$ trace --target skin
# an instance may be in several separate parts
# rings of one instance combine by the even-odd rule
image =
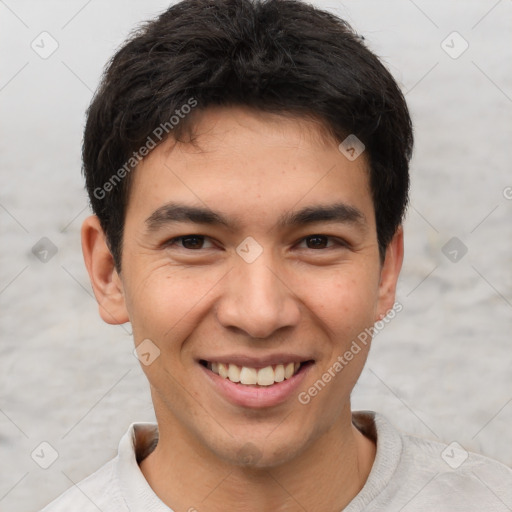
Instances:
[[[384,264],[379,259],[374,208],[369,188],[366,154],[350,162],[338,149],[338,145],[317,122],[231,107],[207,109],[196,120],[194,145],[169,140],[152,151],[136,169],[126,214],[121,273],[117,273],[97,217],[91,215],[82,226],[83,253],[102,317],[107,323],[131,322],[136,345],[149,338],[161,352],[152,364],[142,367],[149,381],[161,438],[155,450],[140,464],[143,474],[160,499],[175,511],[223,512],[233,510],[248,512],[277,511],[340,511],[364,486],[375,457],[375,445],[351,424],[350,394],[364,366],[369,346],[363,348],[306,406],[297,401],[297,393],[280,405],[258,409],[233,405],[214,389],[197,359],[215,360],[215,355],[238,354],[258,356],[285,352],[306,355],[315,362],[297,392],[308,390],[365,329],[371,326],[392,308],[403,255],[403,235],[400,227],[386,250]],[[169,201],[210,208],[237,224],[230,227],[187,222],[162,224],[158,230],[148,231],[146,219]],[[318,222],[308,225],[278,227],[279,216],[307,206],[329,205],[340,201],[362,212],[364,222]],[[247,236],[254,238],[264,251],[253,263],[247,263],[235,250]],[[194,234],[205,236],[204,240],[175,241],[173,245],[164,245],[167,240]],[[242,458],[249,448],[256,455],[251,462]],[[329,236],[319,240],[311,235]]]

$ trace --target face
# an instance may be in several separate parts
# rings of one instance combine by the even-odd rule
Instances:
[[[254,112],[240,108],[217,108],[203,112],[196,128],[196,144],[166,142],[151,152],[138,167],[134,175],[125,223],[121,276],[113,271],[111,285],[120,292],[103,298],[103,305],[111,312],[103,318],[112,323],[112,317],[131,321],[136,345],[144,343],[143,369],[150,383],[161,436],[178,436],[199,451],[235,464],[252,457],[259,466],[271,466],[294,458],[335,427],[350,428],[350,393],[364,365],[369,345],[363,346],[339,371],[336,362],[349,350],[354,340],[392,307],[401,258],[401,231],[387,249],[385,264],[380,263],[374,214],[365,153],[351,162],[315,122]]]

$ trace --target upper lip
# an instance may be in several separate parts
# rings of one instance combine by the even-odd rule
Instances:
[[[227,364],[231,363],[241,367],[260,368],[286,363],[301,363],[313,360],[311,357],[288,353],[281,353],[277,354],[272,354],[264,356],[251,357],[246,355],[235,354],[225,355],[217,355],[202,357],[198,360],[200,361],[213,362]]]

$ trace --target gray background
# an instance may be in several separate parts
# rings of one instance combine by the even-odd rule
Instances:
[[[416,148],[412,168],[411,205],[406,224],[406,256],[397,297],[405,309],[376,337],[367,366],[353,394],[354,408],[379,410],[405,431],[447,442],[454,441],[512,466],[512,353],[509,342],[512,329],[512,199],[511,145],[512,81],[512,1],[363,1],[314,1],[346,18],[366,39],[370,47],[381,56],[403,88],[415,122]],[[80,171],[80,146],[85,112],[105,63],[135,24],[165,9],[168,1],[0,1],[2,59],[0,69],[0,223],[1,229],[0,262],[0,511],[34,511],[114,457],[119,439],[131,422],[154,419],[147,384],[133,353],[129,326],[108,326],[100,320],[82,260],[79,236],[80,223],[89,213]],[[48,469],[42,469],[30,456],[42,441],[50,443],[60,456]],[[42,47],[40,32],[48,31],[60,46],[45,60],[30,47],[33,40]],[[31,249],[43,236],[51,240],[59,251],[45,263],[36,258]],[[459,260],[452,262],[441,249],[454,236]],[[456,59],[447,54],[441,43],[453,54],[461,51],[463,42],[450,34],[457,30],[470,47]]]

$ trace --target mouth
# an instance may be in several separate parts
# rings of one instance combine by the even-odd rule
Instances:
[[[221,378],[241,386],[257,388],[265,388],[275,386],[294,377],[305,370],[314,363],[313,359],[299,362],[287,361],[258,368],[249,366],[241,366],[234,363],[218,362],[214,361],[200,360],[199,363],[208,370],[217,375]]]

